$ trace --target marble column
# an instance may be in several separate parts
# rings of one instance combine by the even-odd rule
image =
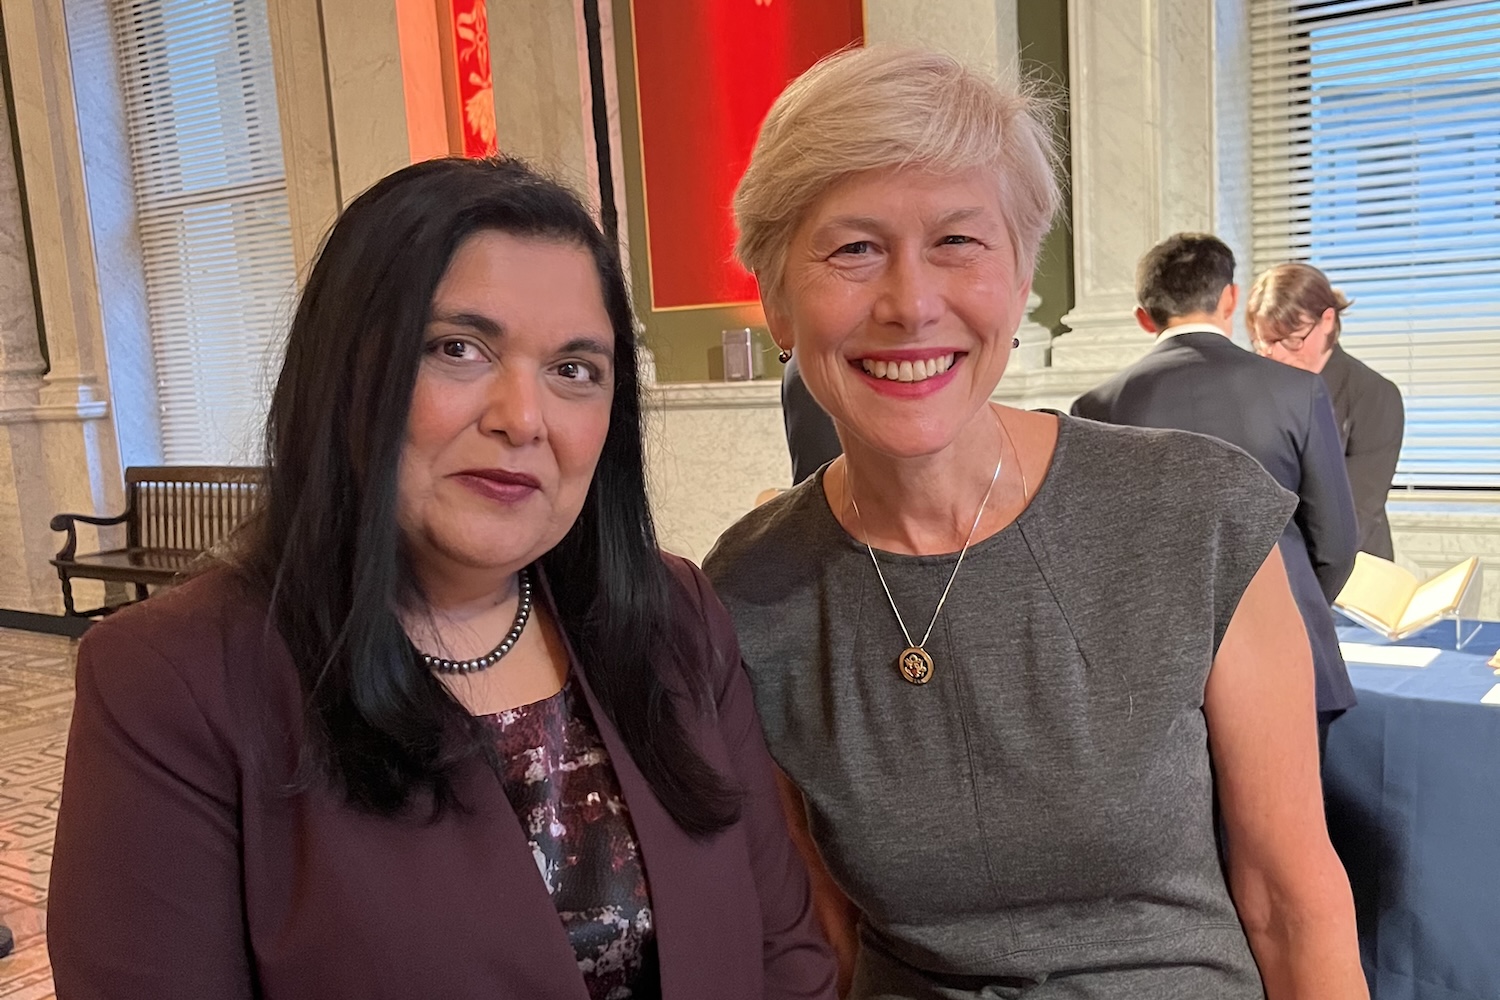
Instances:
[[[299,278],[304,279],[322,239],[343,205],[335,151],[334,127],[323,38],[323,24],[317,5],[303,0],[266,0],[294,255]]]
[[[1249,0],[1214,0],[1214,115],[1215,121],[1213,231],[1233,249],[1236,257],[1236,279],[1241,291],[1242,305],[1254,276],[1252,255],[1253,241],[1251,66]],[[1251,347],[1242,306],[1234,317],[1234,337],[1243,347]]]
[[[866,39],[868,43],[888,43],[926,47],[950,53],[964,62],[999,78],[1014,78],[1018,72],[1016,0],[944,0],[939,5],[927,0],[865,0]]]
[[[327,64],[330,116],[333,124],[340,194],[345,205],[385,175],[411,162],[397,12],[394,0],[320,0],[325,30],[323,36]]]
[[[304,276],[319,244],[340,210],[382,177],[414,161],[412,132],[431,137],[432,122],[409,128],[407,82],[403,74],[401,21],[395,0],[266,0],[295,257],[299,273]],[[412,81],[416,106],[432,110],[432,89],[442,85],[436,77]],[[445,152],[420,138],[416,159]],[[430,39],[429,25],[422,25],[414,45]],[[429,16],[436,22],[438,8],[430,6]]]
[[[926,47],[948,52],[965,63],[1001,80],[1014,81],[1019,74],[1016,0],[946,0],[939,6],[928,0],[865,0],[866,41],[871,44],[884,43]],[[1015,335],[1021,341],[1008,369],[1014,371],[1030,371],[1045,368],[1052,335],[1048,329],[1028,317],[1042,302],[1034,293],[1027,302],[1027,313]]]
[[[1151,246],[1173,232],[1212,230],[1215,222],[1214,5],[1203,0],[1069,0],[1071,123],[1075,307],[1062,320],[1072,330],[1053,342],[1052,363],[1055,368],[1115,370],[1141,356],[1151,341],[1134,323],[1134,273],[1137,260]]]
[[[30,610],[37,606],[37,594],[46,586],[46,551],[34,552],[38,533],[29,513],[37,499],[46,497],[45,480],[38,482],[41,465],[36,424],[25,418],[36,409],[46,365],[41,353],[32,289],[29,256],[23,237],[23,218],[8,121],[0,114],[0,607]]]
[[[3,576],[0,604],[27,610],[54,611],[61,606],[56,576],[47,561],[61,542],[47,527],[54,512],[117,513],[124,506],[119,456],[107,403],[104,339],[73,92],[62,0],[0,0],[12,87],[16,133],[0,142],[0,343],[0,527]],[[44,372],[37,330],[45,330],[47,366]],[[98,545],[97,534],[88,531],[79,544]],[[79,597],[86,602],[96,595],[85,585]],[[22,240],[23,219],[29,224],[30,244]]]
[[[524,158],[581,191],[597,195],[598,175],[590,111],[591,94],[583,16],[580,0],[487,0],[491,46],[491,61],[496,109],[497,140],[501,150]],[[609,3],[600,2],[601,18]]]
[[[396,0],[321,0],[321,10],[304,0],[267,0],[297,263],[304,270],[335,213],[376,180],[412,161]],[[590,195],[598,203],[598,170],[592,129],[587,51],[580,0],[486,0],[499,148],[520,156]],[[607,79],[613,64],[612,11],[606,1],[600,7]],[[618,161],[618,107],[612,92],[607,95]],[[616,204],[623,204],[623,172],[616,163],[614,171]]]

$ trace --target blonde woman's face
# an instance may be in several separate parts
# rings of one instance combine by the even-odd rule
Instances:
[[[895,170],[852,175],[822,195],[794,232],[787,255],[780,295],[765,303],[768,322],[777,341],[795,351],[806,386],[837,423],[848,448],[850,436],[891,457],[929,456],[949,446],[984,406],[1005,368],[1030,288],[1031,274],[1020,274],[993,175],[978,170],[946,175]]]

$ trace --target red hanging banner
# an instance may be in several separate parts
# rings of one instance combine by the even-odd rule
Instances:
[[[732,193],[747,164],[763,117],[786,85],[822,57],[864,40],[862,0],[791,2],[787,0],[633,0],[632,21],[643,165],[652,309],[660,310],[739,304],[757,300],[755,280],[732,260],[734,233],[731,208]]]
[[[459,107],[462,128],[463,154],[474,158],[497,153],[497,136],[486,4],[485,0],[452,0]]]

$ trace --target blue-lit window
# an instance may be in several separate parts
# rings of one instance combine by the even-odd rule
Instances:
[[[1322,269],[1355,303],[1345,316],[1343,346],[1402,386],[1408,421],[1397,483],[1431,486],[1500,486],[1500,2],[1302,2],[1258,4],[1254,29],[1256,270],[1287,260],[1304,260]]]

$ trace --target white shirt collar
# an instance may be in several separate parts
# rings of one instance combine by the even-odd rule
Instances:
[[[1158,334],[1155,340],[1159,343],[1176,336],[1192,333],[1207,332],[1229,339],[1222,329],[1212,324],[1204,323],[1186,323],[1170,327]]]

